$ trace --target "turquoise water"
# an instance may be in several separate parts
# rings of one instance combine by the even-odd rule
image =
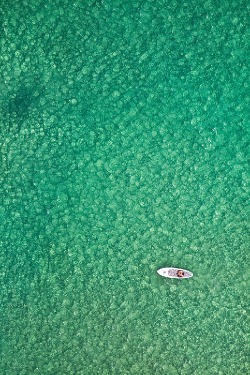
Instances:
[[[54,374],[92,375],[97,374],[240,375],[250,373],[249,348],[249,128],[249,3],[245,1],[137,1],[39,1],[1,0],[1,45],[0,142],[1,146],[0,267],[1,296],[0,300],[1,350],[0,373],[5,375]],[[192,279],[179,281],[161,278],[155,271],[163,266],[174,266],[189,269],[195,274]]]

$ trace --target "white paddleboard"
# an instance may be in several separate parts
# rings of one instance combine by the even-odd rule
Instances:
[[[189,278],[193,276],[193,273],[187,270],[179,268],[168,267],[166,268],[162,268],[158,270],[157,271],[158,274],[164,277],[170,278],[174,278],[179,279]]]

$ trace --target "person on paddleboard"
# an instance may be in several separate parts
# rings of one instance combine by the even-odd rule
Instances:
[[[184,276],[184,271],[182,270],[178,270],[176,274],[179,278],[185,277]]]

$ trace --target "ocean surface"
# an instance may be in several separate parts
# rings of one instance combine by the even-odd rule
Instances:
[[[250,9],[248,1],[157,0],[74,0],[2,0],[0,7],[0,148],[0,375],[7,375],[241,375],[250,374],[249,303],[250,272],[249,263],[250,227],[249,192],[250,118],[249,103]],[[165,266],[181,267],[193,271],[193,278],[179,281],[160,277],[156,270]]]

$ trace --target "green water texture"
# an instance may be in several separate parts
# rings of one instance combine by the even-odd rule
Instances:
[[[0,181],[0,331],[1,348],[0,375],[114,375],[151,375],[156,374],[179,375],[241,375],[250,373],[249,348],[249,288],[250,284],[249,251],[249,145],[250,138],[249,103],[249,2],[244,0],[207,1],[147,0],[122,1],[98,0],[50,0],[2,0],[0,7],[0,35],[1,45],[0,68],[0,144],[1,148]],[[181,281],[162,278],[155,271],[164,266],[182,267],[193,272],[193,278]]]

